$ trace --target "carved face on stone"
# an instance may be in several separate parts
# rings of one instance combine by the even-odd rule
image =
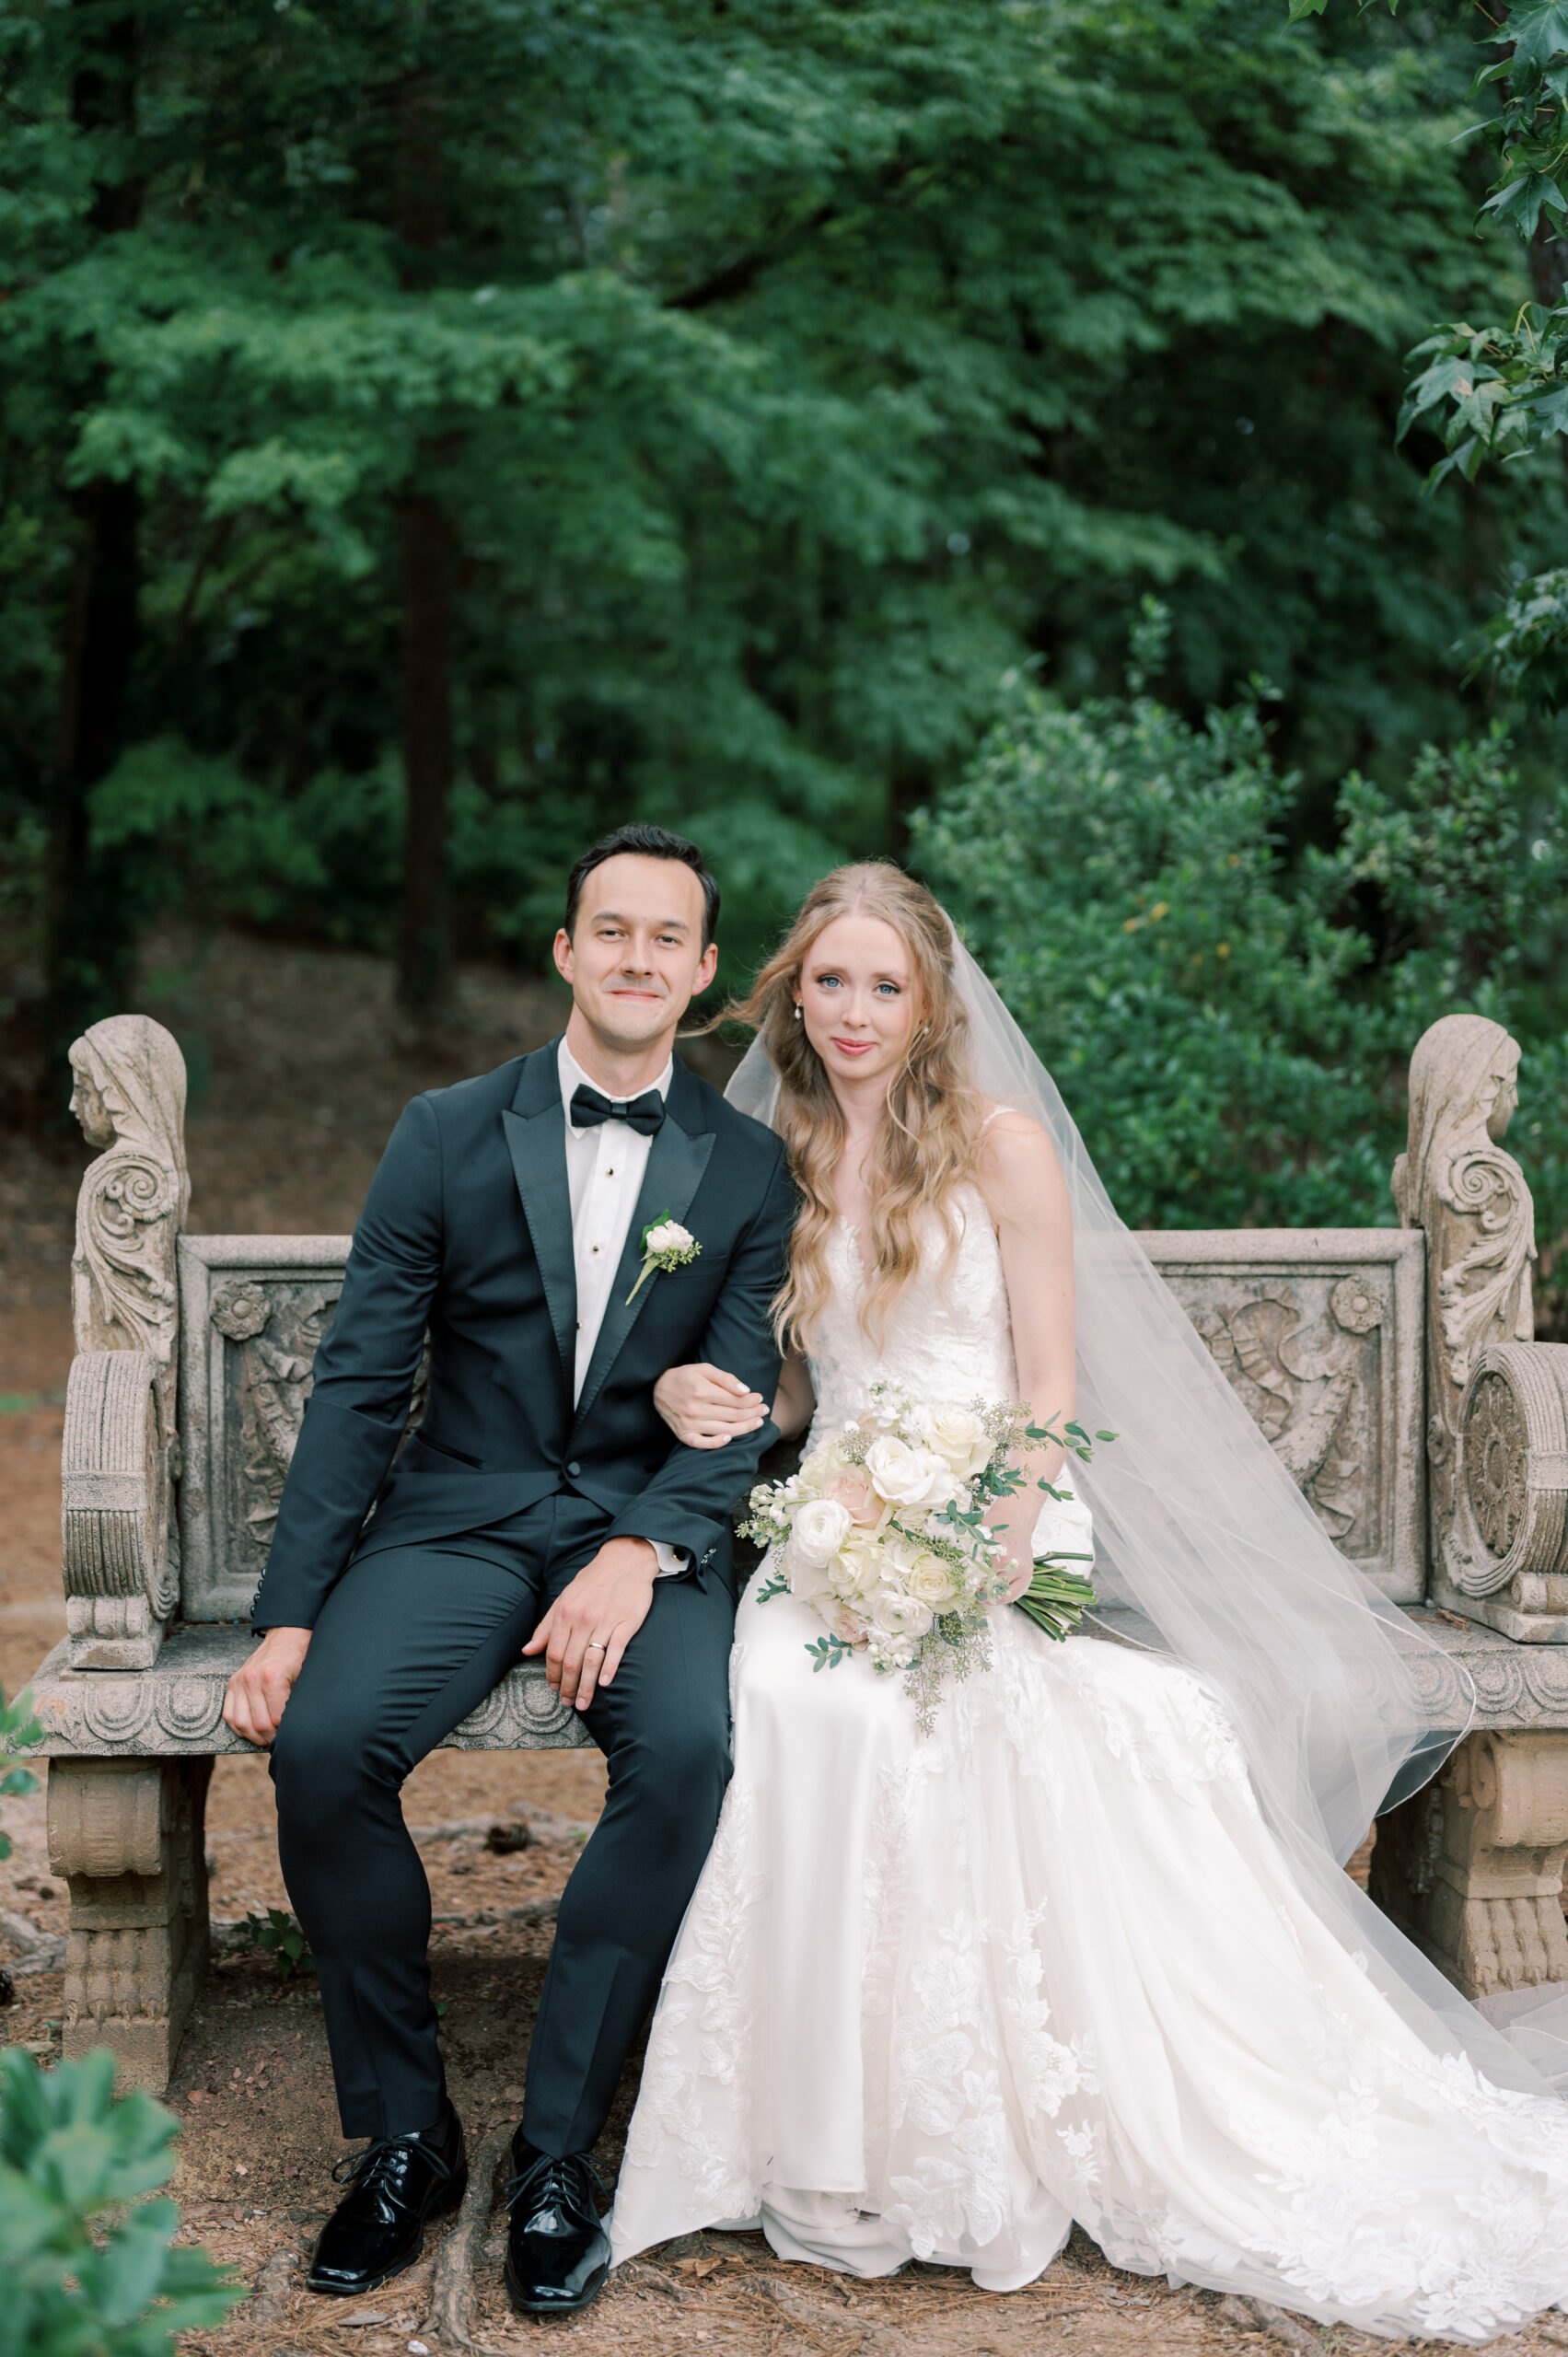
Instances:
[[[85,1040],[77,1039],[69,1052],[74,1080],[69,1109],[81,1128],[87,1144],[101,1151],[111,1146],[115,1139],[114,1124],[88,1062]]]
[[[1479,1146],[1483,1133],[1494,1142],[1502,1139],[1517,1101],[1516,1079],[1520,1049],[1501,1025],[1475,1014],[1458,1014],[1438,1019],[1423,1035],[1412,1058],[1410,1079],[1410,1144],[1406,1184],[1443,1186],[1453,1153]]]
[[[118,1145],[138,1149],[183,1173],[185,1163],[182,1131],[185,1097],[185,1070],[179,1045],[165,1028],[145,1016],[122,1016],[98,1022],[72,1044],[70,1060],[75,1078],[70,1106],[89,1144],[102,1150]]]
[[[1507,1052],[1498,1058],[1493,1069],[1488,1074],[1482,1095],[1487,1132],[1495,1143],[1501,1141],[1506,1132],[1511,1117],[1517,1106],[1517,1070],[1520,1051],[1513,1039],[1506,1041]]]

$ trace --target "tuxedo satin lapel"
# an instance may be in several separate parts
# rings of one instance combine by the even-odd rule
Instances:
[[[591,1408],[608,1373],[660,1283],[658,1271],[650,1275],[629,1302],[643,1265],[642,1230],[662,1213],[682,1222],[704,1173],[715,1141],[712,1130],[692,1134],[681,1128],[673,1109],[683,1094],[672,1085],[666,1120],[653,1140],[638,1201],[631,1221],[617,1275],[577,1405],[576,1421],[579,1424]]]
[[[565,1155],[565,1118],[559,1086],[554,1042],[526,1059],[512,1108],[503,1110],[502,1120],[514,1174],[539,1265],[568,1399],[575,1367],[576,1317],[576,1286],[570,1197]]]

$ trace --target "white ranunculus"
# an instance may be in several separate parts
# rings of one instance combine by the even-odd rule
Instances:
[[[869,1446],[865,1468],[878,1494],[895,1505],[927,1510],[938,1507],[953,1497],[958,1486],[949,1466],[931,1450],[912,1447],[890,1434],[882,1434]]]
[[[645,1239],[645,1250],[655,1255],[690,1249],[694,1240],[690,1232],[681,1225],[673,1221],[667,1221],[650,1229]]]
[[[994,1445],[981,1418],[971,1410],[960,1408],[929,1410],[924,1419],[926,1445],[946,1462],[960,1483],[974,1479],[989,1463]]]
[[[852,1528],[851,1516],[843,1504],[830,1499],[819,1498],[808,1501],[796,1511],[792,1526],[792,1544],[803,1558],[824,1565],[836,1553]]]
[[[894,1639],[904,1637],[917,1639],[924,1635],[932,1626],[934,1615],[928,1607],[898,1587],[877,1585],[865,1599],[861,1608],[868,1624],[880,1635]]]
[[[805,1602],[817,1604],[820,1609],[824,1600],[831,1596],[834,1584],[827,1565],[802,1552],[796,1546],[793,1538],[784,1545],[778,1559],[779,1565],[794,1596]]]

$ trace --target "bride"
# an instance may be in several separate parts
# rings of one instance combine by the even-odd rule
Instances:
[[[1039,1424],[1074,1415],[1119,1434],[1070,1484],[1057,1451],[1031,1465],[1061,1495],[1004,1534],[1018,1592],[1038,1551],[1087,1550],[1093,1505],[1097,1589],[1135,1642],[1087,1631],[1058,1644],[1005,1605],[991,1613],[989,1661],[946,1688],[927,1736],[903,1683],[857,1654],[820,1675],[806,1649],[822,1630],[810,1606],[754,1581],[739,1608],[733,1661],[734,1771],[716,1839],[664,1978],[610,2224],[614,2259],[703,2225],[757,2226],[780,2257],[877,2276],[915,2258],[961,2265],[988,2291],[1020,2288],[1051,2264],[1077,2220],[1117,2267],[1255,2296],[1376,2333],[1481,2341],[1568,2295],[1568,2108],[1339,1870],[1378,1807],[1419,1786],[1462,1730],[1427,1724],[1413,1628],[1342,1561],[1104,1195],[1059,1097],[930,894],[888,865],[847,867],[817,886],[744,1009],[760,1035],[729,1093],[785,1137],[803,1198],[779,1319],[793,1343],[772,1413],[784,1432],[842,1425],[886,1375],[927,1407],[1024,1399]],[[765,1412],[722,1368],[674,1369],[656,1396],[683,1442],[716,1447]]]

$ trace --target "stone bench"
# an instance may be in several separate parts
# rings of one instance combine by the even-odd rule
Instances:
[[[1437,1721],[1463,1724],[1461,1662],[1480,1698],[1472,1730],[1435,1782],[1380,1824],[1372,1891],[1468,1994],[1485,1996],[1568,1978],[1561,1894],[1568,1827],[1568,1350],[1530,1341],[1531,1202],[1522,1172],[1502,1147],[1518,1051],[1497,1027],[1459,1016],[1433,1027],[1412,1061],[1411,1151],[1395,1167],[1401,1228],[1170,1233],[1144,1239],[1167,1282],[1342,1550],[1438,1640],[1424,1675]],[[82,1180],[73,1273],[75,1339],[63,1448],[63,1556],[69,1628],[31,1684],[47,1759],[50,1860],[71,1889],[63,2038],[67,2055],[106,2041],[132,2084],[165,2086],[209,1947],[203,1816],[214,1756],[250,1750],[222,1723],[223,1689],[252,1643],[246,1623],[308,1391],[313,1353],[334,1312],[348,1237],[186,1235],[182,1063],[174,1039],[145,1017],[96,1025],[73,1049],[78,1118],[100,1154]],[[456,1749],[581,1746],[587,1733],[533,1666],[517,1667],[447,1739]]]

